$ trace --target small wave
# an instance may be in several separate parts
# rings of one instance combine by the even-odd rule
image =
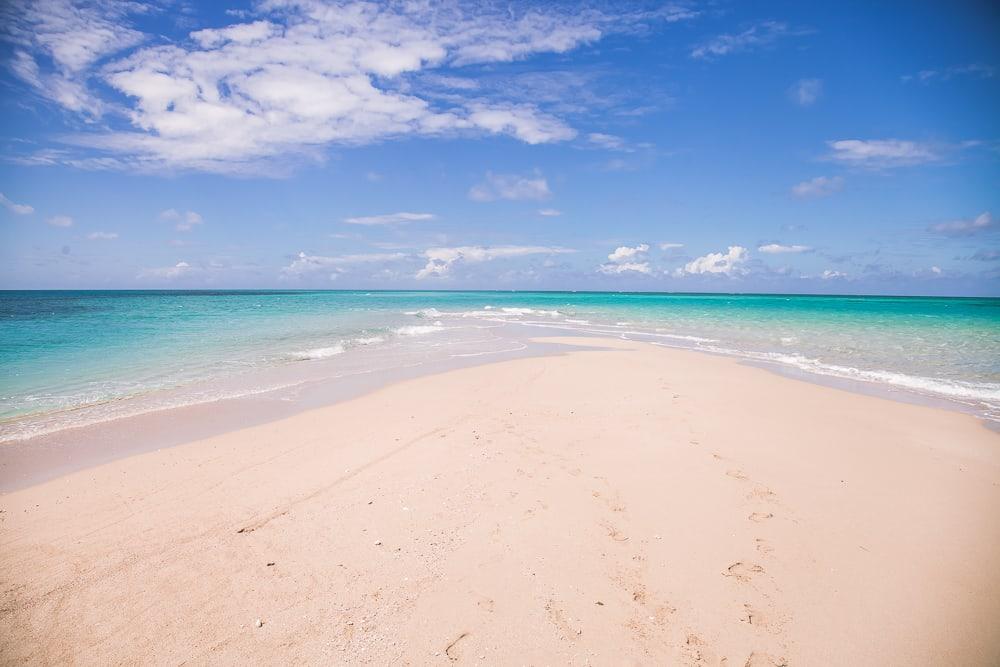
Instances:
[[[433,325],[411,325],[399,327],[395,331],[396,334],[402,336],[416,336],[444,331],[445,329],[440,322],[437,322]]]
[[[556,310],[544,310],[529,308],[524,308],[506,307],[501,309],[502,312],[512,315],[546,315],[552,317],[557,317],[562,314]]]
[[[756,353],[739,351],[726,348],[707,348],[711,351],[724,354],[785,364],[811,373],[896,387],[922,394],[987,404],[993,407],[1000,402],[1000,383],[981,383],[916,376],[888,370],[868,370],[828,363],[793,353],[765,352]]]
[[[311,360],[327,358],[341,354],[346,351],[343,344],[339,343],[329,347],[317,348],[293,353],[292,357],[297,360]]]
[[[385,338],[381,336],[372,336],[370,337],[361,337],[353,339],[351,343],[355,345],[359,345],[363,346],[379,344],[385,341]]]

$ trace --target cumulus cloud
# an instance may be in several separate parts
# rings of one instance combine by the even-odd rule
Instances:
[[[811,252],[813,248],[809,246],[801,245],[785,245],[774,243],[759,246],[757,251],[768,254],[782,254]]]
[[[88,240],[114,240],[119,237],[118,233],[114,232],[110,232],[96,231],[98,232],[93,232],[87,235]]]
[[[525,176],[509,174],[495,174],[487,171],[485,181],[470,188],[468,195],[473,201],[486,202],[500,199],[511,200],[542,200],[548,198],[551,194],[547,181],[540,173],[536,172],[531,176]]]
[[[57,215],[47,219],[46,221],[50,226],[64,228],[71,227],[74,223],[72,217],[64,215]]]
[[[571,253],[576,251],[567,248],[543,246],[520,246],[511,245],[488,247],[480,246],[438,247],[428,248],[423,254],[427,261],[426,265],[416,273],[416,279],[422,279],[432,277],[443,277],[449,274],[455,265],[461,263],[478,263],[503,258],[512,258],[533,255],[549,255]]]
[[[562,215],[562,212],[559,210],[551,208],[544,208],[537,211],[538,215],[545,217],[557,217]]]
[[[930,231],[948,236],[970,236],[989,231],[995,231],[1000,228],[1000,221],[994,218],[991,213],[987,211],[982,213],[973,219],[964,219],[946,222],[933,225],[929,228]]]
[[[422,213],[401,212],[397,213],[369,216],[353,217],[345,218],[343,222],[349,224],[371,226],[401,224],[419,221],[425,221],[434,219],[436,215],[429,213]]]
[[[34,209],[32,206],[25,204],[19,204],[14,202],[1,193],[0,194],[0,204],[16,215],[28,215],[34,213]]]
[[[725,253],[710,253],[694,259],[683,267],[675,271],[676,276],[702,274],[741,275],[747,271],[743,265],[748,260],[748,252],[746,248],[739,246],[730,246]]]
[[[769,46],[783,37],[807,34],[806,30],[792,28],[787,23],[770,20],[755,23],[739,33],[719,35],[693,48],[690,54],[695,59],[712,59],[731,54],[749,51]]]
[[[640,244],[636,246],[619,246],[608,255],[608,261],[597,268],[598,272],[608,275],[615,275],[632,272],[646,274],[652,274],[652,267],[645,258],[649,248],[649,244]]]
[[[203,224],[204,221],[202,216],[196,212],[190,210],[182,212],[175,209],[169,209],[161,212],[160,217],[163,220],[175,223],[175,230],[183,232],[191,231],[197,225]]]
[[[821,79],[799,79],[788,91],[789,98],[797,105],[805,107],[813,105],[818,100],[822,93],[823,85]]]
[[[530,144],[564,141],[577,136],[574,128],[533,101],[517,100],[497,90],[484,91],[451,73],[464,66],[513,62],[544,53],[564,53],[617,32],[691,18],[696,12],[676,7],[605,10],[554,4],[504,5],[489,3],[452,3],[268,0],[256,4],[255,10],[228,14],[231,24],[191,32],[186,39],[171,42],[132,28],[129,15],[149,9],[141,3],[123,0],[14,0],[5,4],[3,37],[14,46],[10,69],[37,92],[67,109],[93,119],[113,107],[130,123],[125,129],[103,123],[66,139],[77,147],[108,152],[104,168],[159,170],[191,169],[227,173],[274,173],[280,161],[322,160],[327,146],[364,144],[402,136],[505,135]],[[440,73],[436,88],[451,80],[448,97],[433,93],[418,75]]]
[[[844,279],[848,278],[848,274],[840,271],[828,269],[821,274],[821,279],[825,280]]]
[[[844,178],[837,176],[830,177],[820,176],[799,183],[793,186],[791,190],[792,194],[796,197],[805,199],[826,197],[839,191],[843,188]]]
[[[846,139],[826,142],[830,149],[827,159],[851,166],[876,169],[918,165],[936,162],[942,159],[941,151],[929,144],[915,141],[893,139],[869,140]]]

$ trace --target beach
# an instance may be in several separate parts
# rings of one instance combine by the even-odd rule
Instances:
[[[553,337],[540,342],[559,351],[529,358],[507,359],[403,380],[324,407],[89,467],[0,496],[1,659],[4,664],[42,663],[629,664],[756,665],[997,664],[1000,660],[1000,521],[1000,436],[972,415],[850,392],[790,378],[722,356],[613,338]]]

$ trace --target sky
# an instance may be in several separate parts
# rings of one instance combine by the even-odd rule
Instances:
[[[299,289],[516,289],[971,295],[1000,296],[1000,11],[990,2],[650,2],[580,3],[268,0],[250,3],[176,0],[0,0],[0,289],[294,288]]]

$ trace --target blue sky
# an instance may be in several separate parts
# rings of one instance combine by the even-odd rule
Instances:
[[[1000,11],[986,3],[477,3],[268,1],[257,3],[33,0],[2,3],[0,282],[1,288],[314,288],[541,289],[1000,295]]]

